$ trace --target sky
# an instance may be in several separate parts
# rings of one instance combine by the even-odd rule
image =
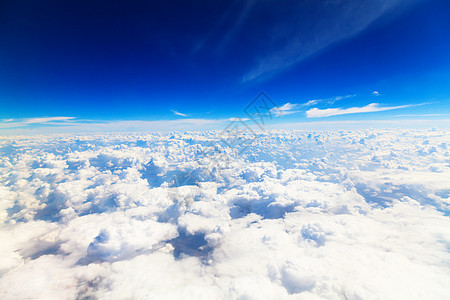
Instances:
[[[0,134],[24,129],[64,127],[84,130],[95,127],[101,130],[186,128],[218,126],[234,117],[246,118],[245,109],[262,90],[283,114],[270,122],[289,128],[312,122],[399,122],[403,120],[448,123],[450,111],[450,41],[447,36],[450,29],[450,2],[437,0],[287,1],[234,1],[0,1]]]

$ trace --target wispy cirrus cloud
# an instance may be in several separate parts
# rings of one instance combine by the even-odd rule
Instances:
[[[357,95],[355,94],[347,94],[349,95],[337,96],[328,98],[318,99],[313,99],[306,102],[302,104],[299,105],[303,106],[312,106],[321,103],[333,104],[338,101],[354,97]]]
[[[301,104],[303,106],[311,106],[315,105],[319,103],[319,100],[313,99],[314,100],[310,100],[306,102]]]
[[[57,122],[61,122],[69,121],[75,119],[75,117],[66,117],[62,116],[64,117],[49,117],[33,118],[25,119],[24,122],[28,124],[36,123],[40,123]]]
[[[184,117],[188,117],[188,114],[186,114],[179,112],[175,110],[171,110],[171,112],[172,112],[176,115]]]
[[[340,108],[333,108],[323,109],[313,108],[307,111],[306,110],[306,114],[307,118],[320,118],[340,115],[351,114],[361,113],[378,112],[398,109],[416,106],[418,106],[413,104],[397,106],[390,106],[382,107],[377,103],[372,103],[362,107]]]
[[[40,118],[26,119],[19,121],[15,119],[4,120],[0,120],[0,135],[23,134],[58,133],[71,133],[94,132],[106,132],[141,131],[158,131],[187,130],[220,129],[222,125],[233,120],[231,119],[213,119],[191,118],[182,118],[174,120],[98,120],[77,119],[72,117],[66,119],[66,117],[54,117],[52,118]]]
[[[265,55],[258,57],[254,64],[241,80],[242,83],[267,80],[288,69],[311,56],[343,40],[356,36],[371,24],[383,16],[393,7],[406,0],[396,0],[390,1],[376,0],[368,1],[329,1],[325,3],[312,1],[309,5],[299,1],[298,5],[292,5],[291,11],[287,13],[284,21],[276,25],[268,35],[266,49],[271,49]],[[299,10],[304,10],[305,6],[312,11],[325,17],[319,22],[314,23],[307,19],[297,18],[295,12]]]
[[[0,120],[0,129],[7,128],[11,128],[27,126],[34,124],[47,125],[66,125],[75,119],[74,117],[59,116],[55,117],[48,117],[28,118],[6,119]]]
[[[247,118],[241,118],[237,117],[234,117],[227,119],[228,121],[233,122],[240,121],[244,122],[250,120]]]
[[[242,27],[244,22],[248,16],[252,8],[256,3],[258,1],[254,0],[248,0],[250,1],[245,1],[243,2],[243,6],[238,15],[233,25],[232,26],[225,35],[219,45],[217,49],[219,52],[224,50],[224,49],[229,42],[236,34]]]
[[[300,105],[291,103],[288,102],[281,106],[270,109],[270,112],[274,114],[278,117],[285,115],[301,112],[295,109]]]
[[[436,113],[433,113],[429,114],[403,114],[392,116],[395,117],[428,117],[445,116],[449,116],[450,114],[442,114]]]
[[[308,107],[316,105],[320,103],[325,103],[330,105],[336,102],[337,101],[357,96],[354,94],[349,95],[339,96],[321,99],[313,99],[308,101],[304,103],[292,103],[288,102],[281,106],[272,108],[270,111],[278,117],[280,116],[292,114],[297,113],[304,111],[305,108]]]

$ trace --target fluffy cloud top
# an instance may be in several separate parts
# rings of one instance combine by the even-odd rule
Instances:
[[[102,134],[0,138],[0,299],[68,299],[91,298],[116,299],[375,299],[450,299],[450,245],[449,132],[436,130],[362,130],[334,132],[276,131],[263,133],[242,154],[227,148],[218,132],[181,132],[142,134]],[[208,157],[204,152],[212,146],[217,156]]]

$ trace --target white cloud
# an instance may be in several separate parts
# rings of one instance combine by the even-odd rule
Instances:
[[[325,102],[330,105],[336,103],[334,102],[338,101],[354,97],[357,96],[354,94],[348,94],[350,95],[339,96],[328,98],[320,99],[316,99],[310,100],[307,102],[300,105],[305,106],[311,106],[316,105],[316,104]]]
[[[74,120],[76,118],[72,117],[67,117],[61,116],[59,117],[49,117],[33,118],[11,119],[5,119],[0,121],[0,129],[8,128],[21,127],[27,126],[33,124],[50,125],[54,124],[59,125],[66,125],[70,123],[70,121]]]
[[[275,114],[278,117],[285,115],[296,113],[300,112],[296,110],[295,110],[298,106],[297,104],[293,104],[288,102],[281,106],[272,108],[270,111],[270,112]]]
[[[118,131],[122,132],[127,131],[160,131],[189,130],[221,129],[221,126],[229,120],[227,119],[213,119],[191,118],[186,118],[174,120],[158,120],[154,121],[138,120],[116,120],[112,121],[90,120],[78,120],[72,117],[70,120],[64,121],[40,123],[31,123],[41,126],[30,128],[31,124],[22,121],[7,123],[0,123],[0,134],[10,135],[13,134],[60,133],[72,133],[95,132],[113,132]]]
[[[380,93],[378,91],[374,91],[371,93],[375,96],[380,96]]]
[[[333,108],[323,109],[313,108],[305,112],[308,118],[318,118],[334,116],[339,115],[351,114],[360,113],[377,112],[405,108],[413,106],[414,105],[407,105],[384,107],[380,107],[378,103],[372,103],[362,107],[353,107],[344,109],[340,108]]]
[[[177,111],[175,110],[171,110],[174,114],[179,116],[188,117],[188,115]]]
[[[450,119],[446,118],[440,119],[431,118],[423,119],[413,118],[401,119],[395,118],[397,119],[385,120],[369,119],[359,120],[319,121],[310,121],[275,124],[268,125],[266,129],[283,130],[290,129],[303,130],[307,129],[312,130],[330,130],[335,131],[344,130],[352,130],[365,128],[367,129],[376,128],[380,129],[395,128],[424,129],[436,127],[444,129],[445,128],[450,129]]]
[[[244,122],[249,120],[248,118],[232,117],[233,118],[229,118],[228,121],[242,121]]]
[[[375,0],[373,1],[337,1],[323,5],[314,6],[319,10],[315,12],[325,16],[318,24],[311,23],[304,19],[294,19],[287,14],[285,21],[275,25],[269,36],[265,40],[266,55],[258,59],[253,66],[242,78],[242,82],[261,81],[269,79],[282,72],[287,70],[302,61],[342,40],[356,36],[371,24],[385,15],[391,8],[396,7],[403,0],[388,1]],[[305,9],[305,5],[303,4],[298,6],[294,5],[290,8],[292,12],[298,9]],[[311,34],[305,34],[306,26]]]
[[[321,101],[318,99],[313,99],[315,100],[310,100],[305,103],[302,104],[302,106],[311,106],[315,105]]]
[[[217,131],[154,133],[99,133],[0,138],[0,299],[53,299],[100,298],[104,299],[189,298],[228,299],[319,298],[378,299],[449,298],[450,267],[444,262],[449,261],[450,229],[450,204],[448,192],[450,135],[448,131],[436,129],[332,131],[268,131],[250,143],[248,150],[240,155],[226,147]],[[211,142],[227,160],[220,166],[205,160],[204,150]],[[187,185],[172,185],[175,177],[178,183]]]
[[[443,116],[447,116],[450,114],[403,114],[401,115],[396,115],[393,117],[430,117]]]
[[[28,124],[37,123],[45,123],[57,121],[68,121],[76,118],[72,117],[44,117],[42,118],[34,118],[24,119],[23,122]]]

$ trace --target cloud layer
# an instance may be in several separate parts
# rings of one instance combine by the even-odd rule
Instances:
[[[320,131],[276,131],[261,133],[258,139],[244,132],[239,139],[250,142],[247,150],[243,152],[240,143],[231,148],[216,131],[203,132],[132,134],[117,133],[103,134],[21,137],[0,137],[0,299],[67,299],[90,298],[117,299],[312,299],[316,298],[349,299],[448,299],[450,274],[450,214],[449,165],[450,132],[434,130],[370,130],[330,132]],[[212,147],[216,160],[205,154]]]

